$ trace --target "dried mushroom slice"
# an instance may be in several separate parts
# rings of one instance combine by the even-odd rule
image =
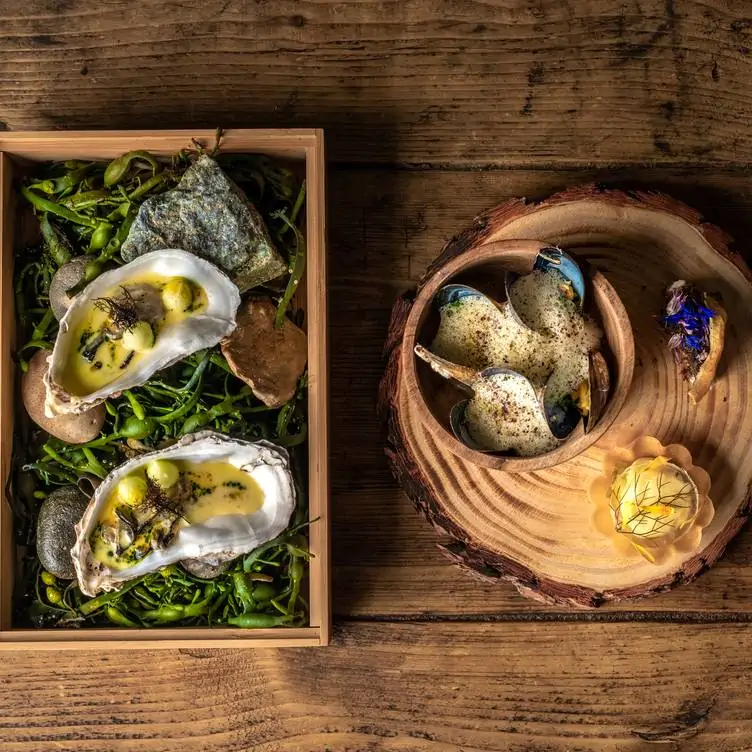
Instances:
[[[235,331],[221,343],[221,350],[234,374],[249,385],[257,397],[269,407],[279,407],[294,397],[298,382],[305,370],[307,359],[307,335],[286,317],[280,329],[275,326],[276,308],[270,299],[262,297],[253,297],[244,302],[238,312]]]

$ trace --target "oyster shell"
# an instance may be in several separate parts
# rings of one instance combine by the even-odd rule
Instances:
[[[247,442],[206,431],[188,435],[169,448],[141,455],[125,463],[110,473],[96,491],[76,528],[76,542],[70,552],[81,592],[91,596],[102,590],[116,590],[126,581],[183,560],[205,560],[215,564],[218,559],[230,559],[249,552],[282,533],[288,525],[295,506],[295,490],[287,451],[265,441]],[[121,480],[137,478],[146,486],[155,459],[180,473],[164,491],[158,483],[152,485],[161,491],[160,503],[147,494],[141,501],[126,500]],[[244,495],[227,504],[238,486],[238,481],[220,482],[222,477],[218,463],[232,468],[234,476],[241,472],[249,481],[243,488],[247,494],[260,494],[260,507],[246,506],[251,497]],[[206,465],[217,480],[211,491],[206,491]],[[231,489],[212,499],[212,494],[226,486]],[[204,505],[201,517],[195,517],[199,502]],[[227,513],[230,508],[247,512]]]
[[[210,263],[190,253],[175,248],[146,254],[115,270],[100,275],[77,296],[62,318],[45,380],[46,393],[45,412],[50,417],[66,413],[80,413],[127,389],[143,384],[156,372],[203,348],[211,347],[234,330],[236,312],[240,302],[237,286],[221,271]],[[94,309],[101,307],[102,302],[127,308],[140,325],[145,321],[154,341],[144,352],[134,353],[125,346],[131,342],[124,336],[133,322],[119,323],[111,307],[109,317],[92,330],[88,329]],[[197,309],[192,305],[169,312],[164,306],[159,286],[176,279],[184,281],[202,303]],[[115,355],[111,354],[103,372],[101,353],[104,344],[112,354],[116,345],[122,362],[115,363]],[[94,373],[98,366],[101,378]]]

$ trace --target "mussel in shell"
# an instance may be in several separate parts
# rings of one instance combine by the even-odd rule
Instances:
[[[415,353],[440,375],[458,385],[468,397],[453,406],[448,420],[455,436],[472,449],[487,452],[507,452],[489,433],[478,430],[478,417],[484,404],[491,415],[495,393],[500,403],[493,420],[509,428],[514,422],[527,422],[534,440],[526,448],[513,450],[517,454],[532,456],[550,451],[569,438],[581,422],[585,432],[592,430],[603,412],[609,392],[609,368],[597,346],[602,334],[584,318],[585,283],[581,270],[572,258],[558,249],[550,248],[540,252],[531,275],[504,275],[509,300],[500,303],[476,289],[462,284],[449,284],[439,290],[434,299],[443,320],[431,349],[416,345]],[[576,334],[577,355],[572,358],[562,351],[570,341],[555,327],[557,311],[550,315],[545,306],[561,307],[570,323],[567,331]],[[463,315],[471,323],[456,324]],[[474,313],[462,314],[472,306]]]

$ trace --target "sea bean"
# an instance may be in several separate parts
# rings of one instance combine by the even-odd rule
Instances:
[[[146,151],[137,150],[129,152],[111,161],[105,170],[104,177],[104,186],[109,187],[114,186],[124,178],[134,161],[140,161],[147,162],[152,168],[153,174],[156,174],[159,164],[155,157]]]
[[[49,212],[76,224],[93,228],[98,224],[98,220],[83,215],[70,210],[54,201],[45,198],[22,186],[20,190],[21,194],[37,209],[43,212]]]
[[[278,305],[275,324],[277,328],[281,328],[284,322],[285,315],[304,273],[306,256],[306,245],[305,238],[299,229],[290,220],[284,213],[278,213],[277,215],[288,226],[293,230],[296,240],[295,252],[289,269],[290,275],[285,291]],[[301,192],[305,191],[305,183],[301,187]]]
[[[183,405],[167,413],[156,418],[157,422],[163,424],[168,423],[172,423],[186,416],[197,404],[201,395],[203,383],[203,371],[208,361],[204,360],[195,371],[199,372],[199,376],[195,390]]]
[[[246,580],[244,572],[234,572],[232,575],[235,595],[242,604],[244,612],[251,611],[255,604],[253,596]]]
[[[199,602],[187,605],[173,604],[175,605],[165,605],[158,608],[144,611],[142,615],[144,619],[163,623],[177,621],[184,619],[193,618],[206,614],[209,609],[209,598]]]
[[[107,606],[105,610],[105,614],[110,621],[118,626],[134,628],[139,626],[138,624],[130,619],[118,609],[114,606]]]
[[[126,419],[121,429],[106,436],[95,439],[81,446],[84,448],[98,448],[120,439],[144,439],[153,433],[157,426],[156,421],[149,417],[141,419],[134,415]]]
[[[155,189],[158,188],[167,183],[166,177],[164,173],[160,173],[152,176],[127,195],[130,201],[136,201]]]
[[[190,416],[184,423],[181,429],[181,434],[192,433],[208,423],[233,411],[235,402],[245,398],[251,393],[249,387],[243,387],[237,395],[227,398],[208,410]]]
[[[287,606],[288,612],[294,612],[296,602],[300,592],[301,583],[305,573],[305,569],[302,558],[294,557],[290,564],[289,573],[291,585],[291,591]]]
[[[50,222],[49,214],[45,212],[41,217],[40,222],[40,229],[46,249],[56,266],[60,267],[72,258],[72,252],[70,244],[64,234]]]
[[[227,624],[233,626],[244,628],[268,628],[291,623],[293,617],[289,614],[279,615],[280,616],[261,613],[245,613],[227,619]]]
[[[278,594],[278,589],[268,582],[255,582],[252,591],[252,598],[257,603],[265,603],[269,601]]]
[[[136,418],[140,420],[144,420],[146,416],[146,413],[143,407],[136,397],[134,396],[130,390],[125,390],[124,394],[130,404],[132,410]]]
[[[76,193],[61,199],[59,204],[71,209],[86,209],[101,203],[105,203],[110,200],[110,196],[108,192],[100,189]]]
[[[123,584],[119,590],[102,594],[82,603],[78,610],[84,616],[88,615],[120,598],[143,581],[148,575],[144,575]]]
[[[89,252],[103,249],[109,241],[113,232],[113,226],[110,222],[102,221],[95,229],[91,237],[89,247]]]

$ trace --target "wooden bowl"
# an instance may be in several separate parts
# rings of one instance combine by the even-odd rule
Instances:
[[[436,441],[462,459],[487,468],[512,472],[525,472],[556,466],[577,456],[598,440],[615,420],[624,404],[632,381],[635,359],[634,337],[627,312],[613,287],[599,271],[589,272],[586,264],[582,264],[588,283],[585,300],[587,312],[597,320],[604,332],[603,353],[609,365],[611,385],[606,406],[600,418],[590,431],[585,433],[580,425],[563,445],[547,453],[533,457],[509,457],[473,450],[457,439],[449,427],[449,414],[452,405],[462,399],[462,393],[414,355],[415,344],[429,346],[438,328],[439,316],[432,299],[440,288],[451,282],[469,285],[497,300],[504,300],[504,273],[511,270],[522,274],[531,272],[538,252],[548,245],[539,241],[505,240],[486,244],[459,256],[433,273],[423,284],[408,317],[402,343],[402,372],[409,399],[415,401],[419,418]]]

